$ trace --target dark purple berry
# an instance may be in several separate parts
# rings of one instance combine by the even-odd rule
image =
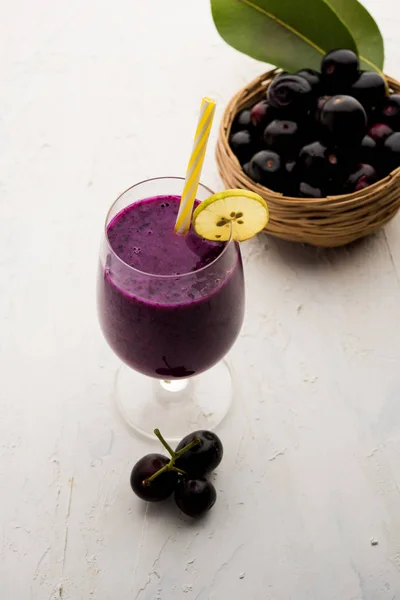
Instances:
[[[313,198],[320,198],[325,197],[325,194],[323,193],[321,188],[315,187],[305,182],[301,182],[299,185],[299,194],[297,194],[301,197],[308,198],[306,197]]]
[[[174,498],[177,505],[183,513],[191,517],[200,517],[212,508],[216,501],[217,496],[215,488],[212,483],[204,478],[188,479],[182,477],[179,480],[175,490]]]
[[[267,93],[267,98],[272,107],[279,109],[283,109],[289,111],[294,114],[299,113],[303,113],[309,111],[311,107],[313,96],[312,88],[309,82],[305,79],[297,75],[282,75],[274,80],[268,88]]]
[[[281,186],[282,168],[282,162],[280,156],[275,152],[268,150],[262,150],[253,156],[250,162],[250,171],[252,179],[257,182],[276,191],[278,191]]]
[[[139,460],[135,465],[131,473],[130,481],[132,489],[137,496],[146,501],[152,502],[164,500],[170,496],[175,488],[178,480],[177,473],[173,471],[169,471],[162,473],[158,476],[148,485],[145,481],[170,462],[170,459],[160,454],[148,454]]]
[[[340,177],[336,178],[328,179],[323,185],[323,189],[324,197],[329,196],[336,196],[344,194],[344,182],[349,171],[341,173]]]
[[[324,182],[333,178],[337,179],[342,175],[343,167],[340,157],[335,149],[330,149],[318,141],[316,141],[303,147],[300,151],[297,165],[299,178],[312,184],[316,187],[320,186]]]
[[[305,145],[324,138],[324,131],[320,123],[312,115],[302,123],[299,123],[301,141],[302,145]]]
[[[320,114],[319,121],[325,130],[327,140],[335,145],[342,146],[354,146],[359,145],[366,133],[367,121],[367,117],[365,111],[359,102],[355,98],[345,95],[338,95],[332,97],[326,101],[321,110]]]
[[[368,131],[368,136],[374,140],[378,144],[383,143],[394,131],[387,125],[383,123],[376,123],[370,127]]]
[[[386,84],[384,78],[376,72],[362,72],[359,78],[353,84],[351,88],[350,94],[360,102],[366,111],[368,113],[377,107],[380,107],[384,102],[386,95]]]
[[[400,166],[400,132],[396,132],[386,139],[384,143],[382,159],[384,173],[388,173]]]
[[[290,160],[286,162],[284,166],[285,172],[289,175],[291,175],[295,173],[296,167],[297,164],[295,160]]]
[[[217,435],[213,432],[205,430],[200,430],[192,433],[183,438],[176,448],[177,452],[192,442],[196,437],[200,443],[184,453],[176,462],[176,466],[184,471],[189,477],[194,478],[200,477],[213,470],[220,464],[223,456],[223,447],[221,441]]]
[[[298,187],[297,170],[297,161],[290,159],[284,164],[283,169],[282,186],[280,190],[285,196],[296,196]]]
[[[360,158],[362,162],[370,164],[375,164],[377,156],[376,151],[377,144],[373,138],[368,135],[366,135],[363,139],[361,143],[360,154]]]
[[[248,161],[255,151],[253,140],[251,134],[248,130],[241,130],[243,131],[238,131],[230,136],[230,141],[229,139],[230,146],[233,152],[238,158],[240,163],[242,164]]]
[[[250,163],[248,162],[243,165],[242,164],[242,169],[247,176],[250,177],[251,177],[249,167],[250,167]]]
[[[317,99],[315,115],[316,120],[319,120],[322,109],[325,104],[331,97],[330,95],[324,95],[326,96],[321,96]]]
[[[306,68],[298,71],[296,75],[300,76],[307,80],[311,87],[314,95],[317,96],[320,90],[321,82],[321,75],[318,71],[311,69]]]
[[[247,130],[252,127],[251,116],[251,109],[244,109],[236,115],[232,125],[231,134],[241,130]]]
[[[375,168],[371,165],[362,163],[358,165],[349,175],[345,184],[344,189],[349,193],[362,190],[377,181],[377,173]]]
[[[282,155],[293,156],[297,152],[300,145],[300,134],[298,125],[295,121],[285,120],[279,120],[275,119],[265,128],[264,135],[264,141],[268,148]]]
[[[328,93],[333,94],[339,94],[346,93],[351,85],[359,78],[359,60],[357,56],[353,51],[346,49],[336,49],[327,53],[322,60],[321,67],[321,73],[322,83]]]
[[[393,130],[398,131],[400,128],[400,94],[390,94],[384,101],[382,109],[380,115],[381,120],[389,125]]]
[[[254,127],[261,130],[276,117],[276,110],[270,106],[267,100],[262,100],[253,106],[251,110],[251,122]]]

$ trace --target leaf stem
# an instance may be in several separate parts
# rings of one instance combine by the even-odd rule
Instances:
[[[251,7],[269,18],[280,26],[288,30],[293,34],[297,36],[313,48],[322,55],[325,54],[324,50],[304,35],[284,21],[280,19],[275,15],[273,13],[267,12],[264,8],[259,6],[254,2],[250,0],[241,0],[241,2]]]

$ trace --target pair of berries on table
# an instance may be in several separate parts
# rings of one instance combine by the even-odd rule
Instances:
[[[387,82],[378,72],[361,72],[358,56],[350,50],[340,49],[325,54],[321,64],[321,71],[303,69],[294,74],[279,73],[268,88],[266,97],[252,106],[241,111],[233,122],[229,142],[247,176],[257,183],[288,196],[319,197],[349,193],[363,189],[385,176],[400,165],[400,94],[387,94]]]
[[[130,480],[131,486],[136,495],[145,501],[154,502],[165,500],[173,494],[176,503],[182,512],[191,517],[198,517],[210,510],[215,503],[217,496],[215,488],[205,476],[212,471],[220,464],[223,454],[223,447],[219,438],[215,433],[205,430],[196,431],[183,438],[174,451],[165,440],[157,428],[155,434],[169,453],[170,457],[160,454],[149,454],[140,459],[133,467]]]

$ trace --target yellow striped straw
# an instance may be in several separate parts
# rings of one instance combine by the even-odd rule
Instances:
[[[188,164],[183,192],[182,193],[180,205],[175,227],[176,232],[182,234],[186,234],[190,227],[192,212],[194,203],[196,196],[208,141],[214,117],[216,102],[204,96],[201,104],[200,115],[196,131],[192,153]]]

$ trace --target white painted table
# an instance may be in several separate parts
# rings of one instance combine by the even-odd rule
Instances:
[[[130,493],[129,472],[137,457],[158,447],[129,434],[113,412],[113,381],[119,363],[100,334],[95,309],[95,277],[101,228],[107,208],[119,192],[135,182],[151,176],[184,174],[201,95],[208,94],[218,99],[217,122],[227,101],[238,88],[266,68],[229,48],[217,37],[206,1],[70,0],[66,2],[15,0],[0,6],[0,201],[1,205],[0,290],[0,596],[1,600],[242,600],[400,600],[400,216],[378,235],[349,249],[321,251],[261,237],[244,246],[247,287],[247,315],[242,334],[230,356],[240,382],[234,411],[220,431],[227,451],[216,480],[220,500],[204,522],[188,522],[171,509],[143,504]],[[400,78],[398,34],[400,9],[396,0],[364,0],[385,33],[388,73]],[[211,147],[206,160],[203,181],[216,189],[221,188]]]

